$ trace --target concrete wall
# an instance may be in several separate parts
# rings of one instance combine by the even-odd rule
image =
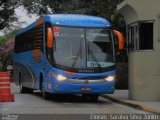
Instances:
[[[151,52],[153,51],[149,52],[131,52],[129,55],[129,98],[133,100],[144,101],[160,101],[160,64],[160,54],[155,52]]]

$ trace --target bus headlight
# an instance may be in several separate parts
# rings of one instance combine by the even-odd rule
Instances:
[[[115,80],[115,75],[111,75],[109,76],[108,76],[104,79],[109,82],[110,82],[114,80]]]
[[[60,74],[59,74],[54,77],[56,77],[58,81],[63,81],[67,79],[66,77]]]

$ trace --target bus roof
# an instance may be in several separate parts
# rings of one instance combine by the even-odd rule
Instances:
[[[109,21],[103,18],[99,17],[98,17],[87,15],[70,14],[54,14],[50,15],[47,15],[40,18],[43,18],[42,22],[49,22],[54,25],[63,26],[81,27],[111,27],[111,25]],[[16,35],[18,35],[36,26],[37,26],[37,22],[40,20],[38,20],[34,22],[28,26],[17,33]]]

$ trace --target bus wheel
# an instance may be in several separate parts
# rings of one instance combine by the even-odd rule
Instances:
[[[33,89],[27,88],[23,86],[23,83],[20,79],[20,93],[32,93],[33,91]]]
[[[40,88],[41,89],[41,94],[42,94],[43,99],[47,100],[47,99],[49,99],[49,93],[46,92],[44,88],[44,83],[43,80],[42,80],[42,82],[41,82],[41,88]],[[42,78],[41,78],[42,79]]]

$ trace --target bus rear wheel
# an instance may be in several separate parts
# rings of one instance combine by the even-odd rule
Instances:
[[[20,93],[32,93],[33,91],[33,89],[24,87],[23,84],[23,82],[20,75],[19,77],[20,89]]]

